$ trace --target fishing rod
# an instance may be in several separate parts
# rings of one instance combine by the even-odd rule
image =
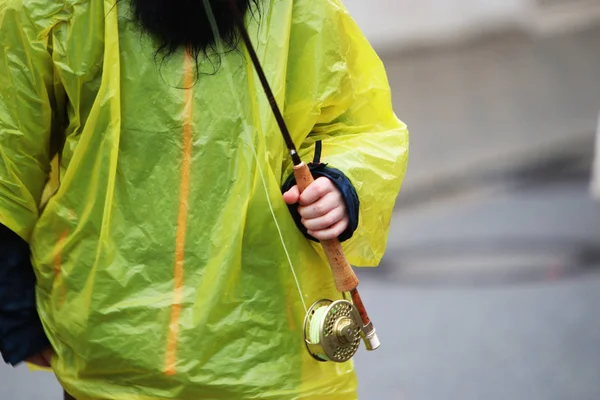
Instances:
[[[366,349],[370,351],[377,349],[380,345],[374,326],[368,315],[358,290],[359,281],[351,266],[345,256],[341,244],[338,239],[320,241],[331,268],[337,290],[344,295],[344,300],[333,301],[325,299],[317,301],[308,311],[304,323],[304,336],[307,349],[314,358],[320,361],[344,362],[352,358],[358,349],[361,337],[363,339]],[[239,10],[235,0],[228,0],[230,9],[234,16],[237,27],[250,56],[287,147],[290,156],[294,164],[293,171],[300,193],[304,191],[314,180],[311,171],[305,162],[301,160],[252,43],[245,25],[243,15]]]

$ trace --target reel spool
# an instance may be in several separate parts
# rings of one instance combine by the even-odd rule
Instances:
[[[362,322],[360,315],[354,304],[346,300],[333,301],[324,299],[317,302],[309,309],[304,322],[304,338],[309,354],[318,361],[324,362],[331,361],[341,363],[348,361],[354,356],[360,346]]]

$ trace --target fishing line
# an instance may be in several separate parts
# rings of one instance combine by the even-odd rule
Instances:
[[[367,313],[357,288],[359,281],[345,256],[340,242],[336,239],[324,240],[320,242],[330,265],[336,287],[345,299],[334,301],[326,299],[316,301],[309,310],[307,308],[298,278],[290,256],[269,195],[269,191],[253,140],[250,136],[252,150],[266,195],[270,211],[278,231],[280,240],[285,252],[306,313],[304,324],[304,340],[306,348],[312,357],[319,361],[345,362],[351,359],[357,351],[361,337],[369,351],[379,348],[380,344],[374,326]],[[293,169],[297,184],[301,193],[315,181],[308,167],[300,158],[269,84],[245,26],[244,16],[240,13],[234,0],[229,0],[230,11],[232,12],[248,53],[258,75],[294,165]],[[215,39],[220,38],[217,24],[209,0],[203,0]],[[235,87],[231,74],[226,74],[230,88],[235,95]],[[243,115],[241,101],[234,95],[235,101],[239,115]],[[248,72],[249,84],[254,88],[251,68]],[[266,139],[258,134],[259,139],[266,148]],[[221,43],[216,39],[216,47],[222,49]],[[228,66],[228,61],[224,60],[224,65]]]
[[[250,134],[252,130],[248,127],[247,122],[243,121],[249,136],[249,146],[252,151],[266,196],[270,212],[277,229],[280,241],[283,248],[297,288],[299,294],[305,311],[308,312],[308,308],[304,298],[299,279],[295,269],[288,249],[285,242],[281,228],[278,222],[270,196],[269,191],[254,143]],[[209,0],[203,0],[205,7],[213,32],[216,41],[216,45],[219,53],[223,53],[218,30],[218,26],[211,7]],[[241,102],[236,94],[235,87],[231,74],[227,72],[226,77],[235,101],[236,108],[239,115],[243,115],[243,108]],[[229,60],[224,56],[222,66],[226,66],[229,70]]]

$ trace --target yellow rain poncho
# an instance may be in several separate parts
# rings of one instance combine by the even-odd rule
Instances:
[[[306,304],[322,298],[339,298],[321,248],[298,230],[282,198],[281,187],[292,171],[282,137],[245,50],[223,54],[218,72],[213,74],[215,64],[203,60],[197,82],[193,63],[183,52],[162,63],[154,60],[154,42],[140,32],[129,14],[127,2],[76,0],[0,0],[0,221],[29,242],[38,281],[38,307],[46,332],[57,354],[52,366],[61,384],[77,399],[147,400],[152,399],[303,399],[320,400],[356,398],[356,379],[352,364],[317,363],[304,348],[302,327],[305,311],[284,248],[288,250]],[[350,262],[356,266],[376,266],[384,253],[390,219],[407,163],[408,134],[405,125],[395,117],[384,67],[339,0],[272,0],[262,2],[260,17],[247,16],[248,29],[303,160],[311,161],[316,140],[323,140],[322,161],[344,172],[355,186],[361,202],[359,230],[343,245]],[[47,185],[55,147],[60,153],[54,188]]]

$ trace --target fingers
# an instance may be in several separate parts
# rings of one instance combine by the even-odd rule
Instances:
[[[52,348],[48,347],[37,354],[28,358],[26,362],[33,364],[40,367],[47,368],[51,367],[51,363],[52,359],[55,354]]]
[[[334,185],[328,178],[320,177],[307,187],[305,191],[301,194],[300,193],[297,185],[294,186],[289,190],[283,194],[284,201],[288,204],[293,204],[298,203],[304,206],[313,204],[323,197],[330,193],[338,192],[337,188]]]
[[[330,240],[338,238],[347,228],[350,220],[346,217],[334,225],[327,229],[316,231],[308,231],[308,234],[315,238],[319,240]]]
[[[323,197],[314,203],[306,206],[298,206],[298,212],[302,218],[307,219],[312,219],[321,217],[326,215],[337,207],[343,204],[343,200],[341,195],[338,191],[328,193]]]
[[[283,196],[285,202],[289,205],[299,203],[298,212],[302,218],[301,222],[306,228],[309,235],[319,240],[328,240],[337,238],[346,230],[349,225],[349,219],[343,197],[341,193],[329,178],[321,177],[308,186],[304,192],[300,194],[297,185],[286,192]]]
[[[283,194],[283,198],[286,203],[290,205],[298,203],[300,194],[299,191],[297,184],[289,190]]]
[[[334,185],[329,179],[324,177],[319,177],[321,178],[316,179],[312,184],[308,186],[300,196],[299,203],[303,206],[309,205],[315,202],[329,193],[338,190]]]
[[[307,230],[312,231],[318,231],[328,229],[342,220],[346,217],[345,207],[336,207],[326,214],[312,219],[303,218],[301,222],[305,226]]]
[[[51,366],[52,359],[56,353],[54,351],[50,346],[42,351],[41,355],[49,367],[50,366]]]
[[[39,367],[46,367],[44,368],[50,367],[50,363],[49,362],[42,354],[43,353],[39,353],[29,358],[26,361],[31,364],[33,364]]]

